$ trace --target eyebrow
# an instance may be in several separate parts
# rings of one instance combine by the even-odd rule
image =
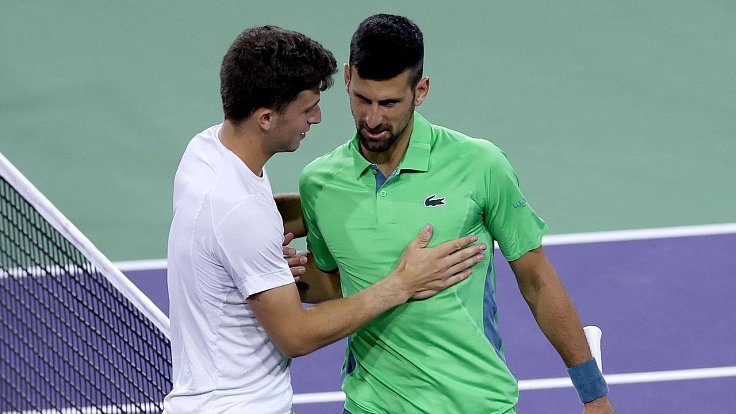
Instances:
[[[318,105],[320,103],[321,99],[322,98],[318,98],[316,102],[313,104],[307,107],[305,110],[308,111],[312,109]]]
[[[391,99],[378,100],[378,104],[380,105],[384,105],[394,103],[398,103],[402,101],[402,99],[398,98],[389,98]],[[358,93],[355,93],[356,97],[360,99],[365,101],[372,102],[373,100]]]

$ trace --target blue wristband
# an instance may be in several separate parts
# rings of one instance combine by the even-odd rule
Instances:
[[[587,403],[608,394],[608,386],[602,374],[597,365],[596,360],[592,358],[585,362],[567,369],[569,375],[582,403]]]

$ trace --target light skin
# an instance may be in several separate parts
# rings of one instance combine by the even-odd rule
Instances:
[[[476,240],[476,235],[444,243],[434,248],[426,248],[432,234],[432,227],[427,225],[405,250],[395,270],[372,286],[354,295],[344,298],[329,300],[310,308],[302,307],[299,293],[293,283],[253,295],[247,300],[271,339],[284,354],[291,357],[304,355],[350,334],[382,313],[411,299],[425,299],[448,287],[466,279],[473,272],[468,268],[482,261],[485,245],[476,245],[460,250],[463,246]]]
[[[412,129],[414,108],[422,104],[429,90],[429,78],[422,78],[415,87],[410,84],[410,73],[406,71],[391,79],[378,81],[360,78],[355,68],[345,65],[344,72],[345,84],[358,133],[361,137],[361,151],[365,158],[376,164],[385,176],[389,176],[396,168],[406,152]],[[592,357],[576,310],[554,268],[545,255],[543,247],[528,252],[518,259],[510,262],[520,290],[540,328],[568,367],[583,363]],[[584,405],[583,414],[609,414],[615,412],[608,399],[604,396]],[[291,223],[295,232],[303,232],[303,222],[293,217]],[[306,273],[310,273],[312,269],[308,265]],[[294,210],[293,216],[299,215]]]
[[[251,171],[258,176],[262,176],[262,168],[271,156],[279,152],[292,152],[297,149],[312,125],[321,123],[321,111],[319,106],[320,94],[319,90],[304,90],[299,93],[295,99],[280,112],[270,108],[258,108],[244,121],[237,123],[232,122],[226,119],[221,130],[220,139],[224,146],[241,158]]]
[[[415,107],[422,104],[429,90],[429,78],[423,77],[413,89],[409,84],[411,75],[408,70],[390,79],[378,81],[360,78],[355,68],[345,65],[344,70],[344,80],[357,130],[360,137],[361,152],[367,160],[377,165],[385,176],[389,176],[396,168],[406,152],[413,127],[413,112]]]
[[[304,308],[297,287],[293,283],[248,296],[247,301],[272,341],[285,356],[294,357],[306,354],[348,335],[382,313],[411,299],[419,300],[427,298],[446,288],[461,282],[472,274],[471,267],[483,260],[484,244],[469,245],[477,240],[477,236],[469,236],[449,241],[433,248],[426,248],[434,231],[428,223],[406,248],[394,270],[370,288],[350,297],[326,301],[310,308]],[[320,122],[319,90],[304,90],[280,112],[269,108],[258,108],[245,120],[235,123],[226,119],[221,130],[220,139],[224,146],[237,155],[254,174],[262,177],[264,164],[277,152],[295,151],[311,126]],[[292,255],[293,250],[287,246],[294,234],[287,234],[284,240],[284,252],[293,274],[297,276],[309,266],[302,256]],[[328,298],[325,294],[315,297],[321,301]],[[327,292],[332,297],[338,297],[336,292]],[[313,293],[320,291],[316,283]]]

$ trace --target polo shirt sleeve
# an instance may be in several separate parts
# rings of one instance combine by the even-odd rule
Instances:
[[[294,282],[288,263],[283,256],[282,244],[283,240],[283,225],[276,209],[261,197],[253,196],[247,198],[238,204],[215,225],[214,232],[223,266],[227,269],[239,291],[245,297]]]
[[[486,227],[497,242],[505,258],[509,261],[516,260],[529,251],[541,246],[543,236],[548,230],[547,224],[537,215],[524,196],[519,186],[518,178],[506,156],[501,150],[494,146],[490,152],[484,181],[486,202],[486,209],[484,219]]]
[[[317,268],[327,272],[335,270],[338,268],[336,261],[330,252],[325,242],[319,229],[315,207],[316,196],[318,187],[306,168],[300,176],[299,189],[304,221],[307,231],[307,248],[313,255]]]

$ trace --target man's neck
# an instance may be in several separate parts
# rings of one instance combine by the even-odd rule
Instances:
[[[221,130],[219,138],[223,145],[241,159],[248,168],[256,175],[261,178],[263,167],[271,156],[264,150],[261,137],[255,132],[254,133],[246,122],[236,125],[226,119]]]

